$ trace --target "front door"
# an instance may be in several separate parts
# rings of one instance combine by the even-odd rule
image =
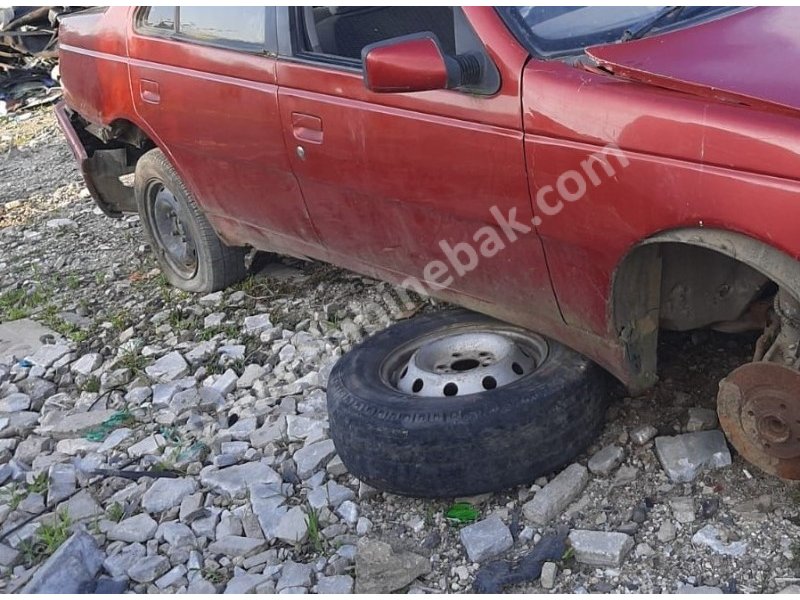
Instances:
[[[493,9],[459,9],[451,7],[328,7],[309,9],[279,9],[279,60],[277,65],[280,113],[287,150],[316,228],[333,261],[356,270],[399,282],[410,276],[424,283],[430,292],[511,320],[521,309],[547,320],[559,320],[540,240],[531,226],[533,220],[525,164],[519,94],[520,76],[528,55],[512,40]],[[369,43],[421,32],[433,32],[447,54],[484,51],[499,70],[500,89],[484,95],[447,90],[402,94],[376,94],[366,89],[361,72],[361,49]],[[527,234],[508,226],[508,220],[528,226]]]

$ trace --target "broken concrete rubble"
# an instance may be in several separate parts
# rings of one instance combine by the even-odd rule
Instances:
[[[699,472],[704,469],[713,469],[725,467],[731,465],[731,456],[723,433],[717,429],[710,431],[701,431],[670,437],[658,437],[655,441],[656,453],[665,471],[672,481],[679,483],[693,481]]]

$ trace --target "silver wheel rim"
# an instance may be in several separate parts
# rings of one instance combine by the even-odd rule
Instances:
[[[507,326],[493,326],[460,327],[434,332],[398,349],[390,355],[384,363],[383,376],[391,386],[412,397],[425,398],[456,397],[498,390],[532,374],[547,359],[548,345],[543,337]]]

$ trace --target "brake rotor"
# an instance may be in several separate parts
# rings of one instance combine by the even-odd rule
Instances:
[[[767,473],[786,479],[800,480],[800,372],[775,363],[765,362],[756,362],[741,366],[720,382],[717,406],[720,423],[728,438],[739,453],[748,461]]]

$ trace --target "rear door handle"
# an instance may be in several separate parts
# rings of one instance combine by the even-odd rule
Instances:
[[[293,133],[296,139],[307,142],[317,144],[321,144],[323,140],[323,132],[322,119],[316,116],[302,113],[292,112],[292,123]]]
[[[153,104],[157,104],[160,103],[160,92],[159,85],[157,82],[145,79],[140,79],[140,95],[143,101]]]

